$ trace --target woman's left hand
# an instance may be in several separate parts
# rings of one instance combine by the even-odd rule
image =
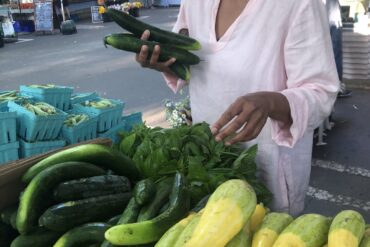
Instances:
[[[276,119],[289,124],[291,123],[289,103],[288,102],[284,95],[274,92],[257,92],[240,97],[224,112],[217,122],[212,125],[211,129],[217,141],[221,141],[227,139],[226,144],[229,145],[239,142],[244,142],[249,141],[257,137],[266,123],[268,117],[280,116]]]

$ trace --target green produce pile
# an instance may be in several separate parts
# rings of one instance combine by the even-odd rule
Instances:
[[[30,84],[32,85],[28,85],[28,87],[35,88],[40,88],[44,89],[57,88],[57,86],[53,84]]]
[[[72,127],[77,126],[82,123],[90,119],[88,115],[84,114],[69,114],[64,122],[64,126],[65,125],[68,127]]]
[[[17,91],[8,91],[10,92],[0,93],[0,102],[11,101],[20,100],[25,98],[21,96],[19,96]]]
[[[171,129],[155,128],[150,128],[143,125],[136,126],[131,132],[123,134],[123,138],[120,144],[119,149],[133,160],[142,175],[146,178],[151,178],[158,179],[163,176],[172,175],[179,171],[185,175],[190,185],[190,191],[193,205],[206,195],[211,193],[222,183],[232,178],[239,178],[247,180],[253,187],[256,192],[258,200],[267,204],[270,198],[270,193],[262,183],[256,178],[256,167],[255,158],[257,151],[257,145],[246,150],[242,147],[237,145],[229,146],[224,145],[224,143],[215,141],[208,124],[204,123],[200,123],[192,126],[183,126]]]
[[[201,47],[200,43],[196,40],[187,36],[160,29],[143,22],[121,11],[109,8],[107,12],[108,16],[120,26],[131,33],[116,33],[104,37],[104,44],[105,46],[109,45],[115,48],[122,50],[136,53],[140,52],[142,46],[145,45],[148,47],[148,53],[150,57],[156,45],[160,45],[160,50],[159,61],[163,62],[168,60],[171,58],[175,58],[176,62],[169,67],[172,72],[180,78],[184,80],[190,80],[190,73],[189,66],[197,64],[201,61],[198,56],[188,51],[191,50],[199,50]],[[150,30],[150,35],[148,41],[140,39],[145,30]]]
[[[86,101],[81,104],[84,106],[97,108],[95,109],[103,109],[113,107],[116,105],[109,100],[107,99],[102,99],[98,101]]]
[[[53,115],[57,113],[57,112],[56,108],[46,103],[42,102],[33,103],[26,101],[25,100],[22,104],[22,106],[26,108],[29,111],[33,113],[38,116],[44,116]]]

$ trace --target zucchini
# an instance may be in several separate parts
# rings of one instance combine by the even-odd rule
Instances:
[[[190,79],[191,74],[190,73],[190,69],[188,65],[184,65],[177,62],[175,62],[169,66],[170,70],[181,79],[187,81],[191,80]]]
[[[8,225],[4,223],[0,222],[0,246],[2,247],[6,247],[10,246],[11,242],[20,234]]]
[[[327,238],[331,221],[332,220],[328,218],[317,214],[306,214],[301,216],[296,219],[290,224],[284,230],[279,236],[273,246],[274,247],[299,246],[312,247],[321,247],[327,242]]]
[[[54,189],[54,199],[60,202],[63,202],[88,198],[106,195],[111,194],[115,194],[127,192],[131,189],[130,185],[130,181],[124,176],[111,175],[104,175],[102,176],[97,176],[75,180],[67,181],[60,184]]]
[[[159,57],[159,61],[166,61],[171,58],[175,58],[178,63],[186,65],[194,65],[199,63],[200,61],[199,57],[194,54],[190,53],[189,51],[151,41],[142,40],[133,36],[133,35],[125,33],[115,33],[104,37],[104,46],[109,45],[117,49],[138,53],[141,51],[141,47],[144,45],[148,46],[148,54],[151,55],[154,49],[155,45],[160,45],[161,48]]]
[[[156,244],[155,247],[166,247],[170,246],[174,247],[179,237],[189,224],[196,215],[195,213],[190,213],[188,216],[177,223],[168,230],[165,233]]]
[[[94,244],[101,244],[104,240],[104,234],[106,230],[111,226],[105,223],[89,223],[77,227],[70,230],[60,237],[53,247],[73,247],[86,246]]]
[[[19,205],[14,205],[4,209],[1,213],[1,218],[2,222],[8,225],[11,225],[11,217],[14,212],[17,212],[18,206]]]
[[[62,182],[67,180],[105,174],[104,170],[94,165],[80,162],[67,162],[59,164],[53,166],[40,172],[28,185],[20,198],[18,213],[16,219],[16,224],[18,231],[22,234],[28,233],[37,226],[37,221],[42,212],[49,206],[48,197],[52,197],[52,191],[55,186]]]
[[[10,246],[11,247],[44,247],[53,246],[54,243],[61,237],[62,233],[50,231],[40,228],[36,230],[36,231],[26,235],[20,235],[16,238],[13,241]]]
[[[213,193],[209,199],[199,222],[190,240],[185,246],[201,246],[205,247],[212,246],[216,247],[220,246],[224,246],[236,235],[240,232],[247,223],[254,211],[256,206],[256,195],[252,187],[248,183],[243,180],[237,179],[231,179],[221,184]]]
[[[54,165],[65,162],[74,161],[85,162],[97,165],[109,169],[113,171],[118,175],[126,176],[132,181],[136,181],[140,179],[140,174],[136,167],[130,158],[118,151],[112,148],[103,145],[95,144],[86,144],[67,149],[59,152],[48,157],[42,160],[28,169],[26,173],[23,175],[22,180],[23,182],[28,183],[39,173],[43,170]]]
[[[253,235],[252,247],[272,247],[274,243],[278,237],[281,232],[293,221],[293,217],[288,214],[284,213],[278,213],[274,212],[266,215],[266,216],[263,220],[262,224],[259,229],[255,232],[254,237]]]
[[[155,185],[152,179],[150,178],[139,181],[137,184],[136,184],[133,190],[133,195],[136,201],[139,205],[144,205],[146,204],[154,198],[156,191]]]
[[[184,246],[188,243],[192,236],[198,224],[199,224],[202,213],[197,213],[194,217],[193,216],[183,230],[175,240],[175,244],[172,246],[176,247],[180,247]]]
[[[131,193],[124,193],[120,194],[110,195],[91,198],[58,204],[46,210],[39,219],[39,225],[55,231],[65,231],[82,224],[94,221],[104,220],[117,214],[126,206],[131,197]]]
[[[260,203],[259,205],[258,203],[250,219],[250,230],[253,232],[255,232],[260,226],[261,225],[264,218],[266,214],[266,210],[263,204],[264,203]]]
[[[132,33],[138,38],[140,38],[145,30],[150,30],[150,35],[149,39],[152,40],[163,43],[165,43],[181,48],[191,50],[199,50],[201,47],[200,43],[194,39],[184,35],[178,34],[168,31],[163,30],[140,21],[133,17],[121,11],[113,9],[108,9],[107,14],[120,26],[128,31]]]
[[[364,219],[361,214],[355,211],[351,210],[344,210],[335,216],[329,230],[328,247],[357,247],[360,243],[365,230],[365,223]]]
[[[370,227],[366,229],[364,234],[363,238],[359,247],[370,247]]]
[[[184,176],[179,173],[176,173],[170,197],[170,206],[165,212],[151,220],[129,224],[124,224],[112,227],[106,231],[105,236],[106,239],[113,244],[118,245],[131,245],[152,243],[160,239],[161,236],[173,225],[178,221],[185,216],[189,209],[190,198],[186,186]]]
[[[150,203],[146,205],[141,209],[137,219],[138,222],[149,220],[157,216],[162,207],[168,202],[170,193],[171,193],[171,188],[173,180],[172,178],[168,178],[161,181],[156,184],[157,190],[156,188],[157,191],[154,198]],[[168,205],[167,207],[166,211],[168,209]]]

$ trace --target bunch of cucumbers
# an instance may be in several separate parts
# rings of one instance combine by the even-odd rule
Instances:
[[[104,240],[104,232],[111,226],[106,222],[113,216],[122,213],[132,196],[131,188],[133,184],[140,180],[140,175],[131,160],[118,151],[106,146],[95,144],[87,144],[61,151],[42,160],[27,170],[21,179],[26,186],[19,199],[18,203],[2,211],[1,216],[0,232],[8,232],[0,235],[0,246],[20,247],[25,246],[39,247],[54,246],[89,246],[90,242],[101,244]],[[9,237],[15,235],[19,235],[9,243]]]
[[[64,122],[64,126],[65,125],[68,127],[72,127],[77,126],[82,123],[90,119],[88,115],[86,114],[69,114]]]
[[[53,115],[57,113],[57,111],[55,107],[43,102],[38,102],[34,103],[26,101],[25,100],[22,104],[22,106],[26,108],[27,110],[31,112],[37,116],[44,116]]]
[[[138,20],[135,18],[124,12],[110,8],[107,12],[108,16],[120,26],[131,33],[121,33],[111,34],[105,37],[104,38],[104,46],[109,45],[115,48],[136,53],[139,53],[143,45],[147,45],[149,55],[151,55],[156,45],[160,46],[160,52],[159,61],[166,61],[171,58],[175,58],[177,61],[170,66],[171,71],[183,80],[190,80],[190,73],[189,66],[198,64],[200,62],[200,58],[196,55],[188,51],[191,50],[197,50],[201,49],[200,43],[196,40],[187,36],[160,29]],[[150,32],[149,40],[141,40],[140,38],[145,30],[149,30]]]

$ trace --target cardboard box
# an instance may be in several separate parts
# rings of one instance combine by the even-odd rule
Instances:
[[[0,210],[9,206],[16,203],[19,197],[20,192],[24,189],[25,185],[21,181],[21,177],[25,172],[30,167],[35,164],[39,161],[53,154],[58,152],[72,147],[90,143],[100,144],[109,146],[113,145],[111,139],[103,138],[99,138],[72,145],[59,149],[55,150],[42,154],[19,160],[0,166]]]

